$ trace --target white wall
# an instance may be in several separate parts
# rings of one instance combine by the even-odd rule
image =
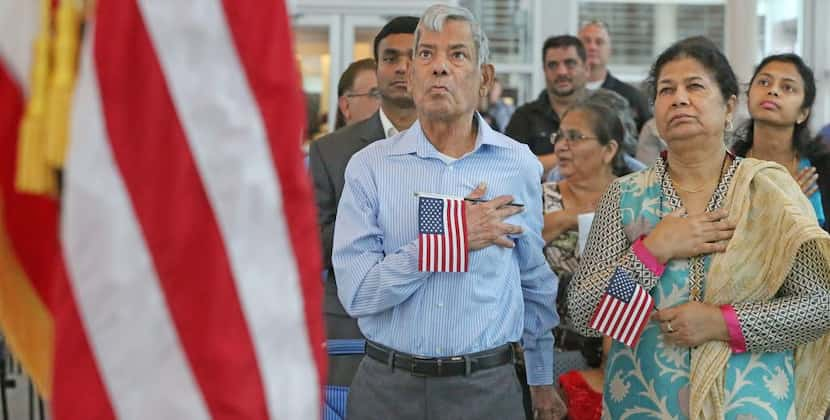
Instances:
[[[817,82],[817,95],[811,119],[811,127],[815,133],[823,126],[830,123],[830,32],[828,32],[827,25],[830,20],[830,2],[823,0],[803,0],[804,20],[804,35],[803,58],[813,69]]]

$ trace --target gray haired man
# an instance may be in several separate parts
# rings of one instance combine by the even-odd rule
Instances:
[[[333,258],[339,297],[348,313],[356,319],[367,341],[366,354],[352,383],[348,403],[348,419],[525,419],[521,387],[514,369],[518,341],[523,347],[532,399],[537,418],[552,419],[565,416],[564,405],[553,389],[553,339],[551,330],[559,321],[554,308],[558,280],[548,267],[542,252],[541,165],[527,147],[493,130],[476,113],[477,104],[486,96],[494,81],[494,68],[488,61],[488,41],[472,14],[461,7],[435,5],[426,10],[418,25],[408,83],[419,119],[405,132],[374,143],[354,155],[346,170],[346,179],[335,228]],[[432,272],[418,265],[422,254],[419,238],[419,201],[413,193],[478,199],[463,207],[468,272]]]

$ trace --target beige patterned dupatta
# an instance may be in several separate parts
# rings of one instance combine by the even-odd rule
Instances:
[[[792,266],[794,258],[801,245],[813,240],[826,260],[830,260],[830,236],[818,226],[812,206],[787,171],[778,164],[745,158],[737,169],[723,207],[729,210],[729,219],[737,222],[737,227],[725,253],[714,255],[706,280],[704,301],[716,305],[741,302],[771,300],[781,287]],[[723,419],[726,401],[724,388],[726,368],[731,352],[727,342],[714,341],[703,344],[692,351],[690,379],[690,419]],[[830,333],[816,341],[798,347],[795,352],[796,415],[798,419],[813,419],[822,418],[830,402]],[[819,278],[815,282],[830,282],[828,278]]]

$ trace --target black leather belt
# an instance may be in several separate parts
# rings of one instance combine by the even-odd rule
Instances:
[[[366,340],[366,356],[392,367],[407,371],[415,376],[422,376],[439,377],[468,375],[476,371],[497,367],[514,361],[514,350],[512,344],[508,344],[486,351],[459,356],[436,358],[422,357],[399,352],[382,345]]]

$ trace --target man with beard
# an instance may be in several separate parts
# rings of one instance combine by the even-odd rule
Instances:
[[[529,146],[531,150],[539,159],[547,173],[556,166],[557,160],[550,137],[559,127],[560,117],[569,107],[578,102],[596,96],[598,101],[618,111],[618,115],[625,126],[633,126],[628,102],[617,93],[603,89],[591,92],[586,87],[589,70],[587,65],[585,48],[579,39],[570,35],[561,35],[548,38],[543,45],[543,68],[545,76],[546,88],[535,101],[524,104],[516,110],[505,130],[505,134]],[[632,143],[637,133],[626,133],[631,140],[624,140],[622,145],[625,152],[632,155],[637,145]],[[626,155],[626,162],[635,170],[643,167]],[[607,100],[610,96],[616,100]]]
[[[355,320],[349,317],[339,301],[331,260],[333,236],[338,204],[344,187],[344,175],[346,166],[353,154],[375,141],[391,136],[407,129],[417,119],[413,100],[407,89],[407,75],[410,66],[414,41],[414,33],[418,23],[418,17],[397,17],[389,21],[374,38],[374,55],[377,66],[377,86],[381,95],[381,108],[368,119],[342,128],[312,143],[309,154],[311,174],[313,178],[324,261],[324,266],[327,271],[324,306],[327,335],[328,339],[358,339],[363,338]],[[329,357],[328,384],[349,386],[363,355]]]

